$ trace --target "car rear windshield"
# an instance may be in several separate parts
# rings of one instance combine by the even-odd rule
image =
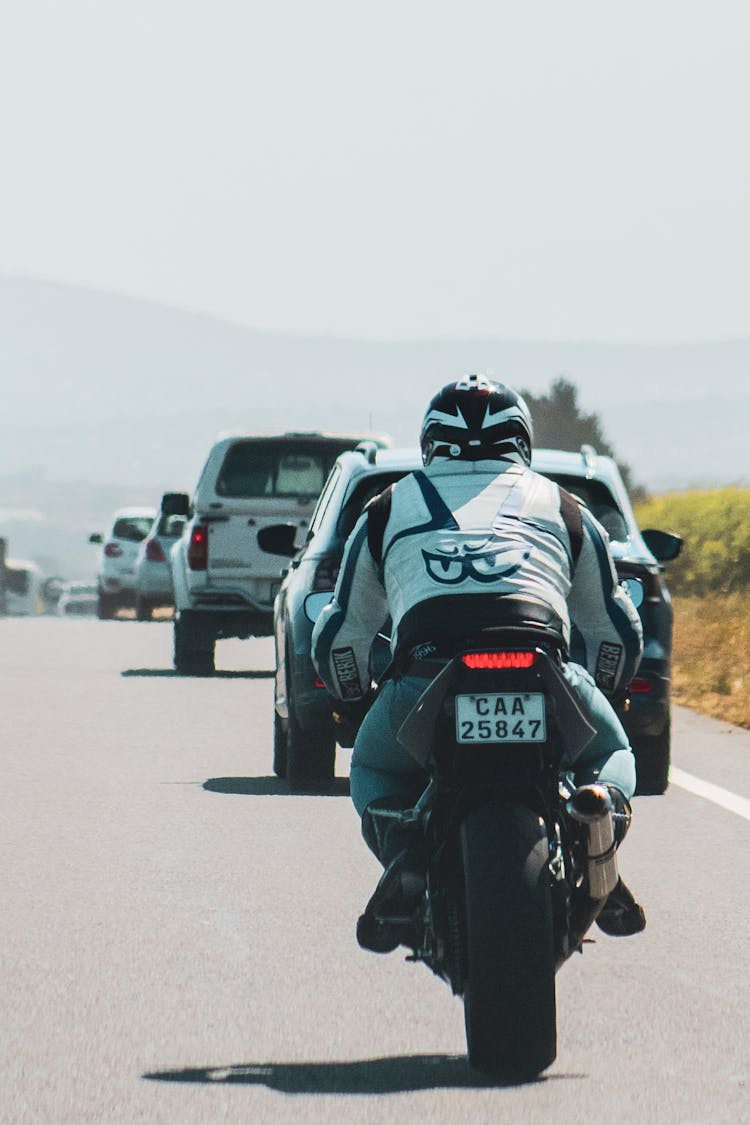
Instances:
[[[28,571],[21,567],[6,566],[5,571],[6,588],[9,592],[20,595],[26,595],[30,589],[30,576]]]
[[[549,473],[545,475],[579,498],[608,532],[610,538],[617,541],[625,541],[629,535],[627,522],[614,497],[607,486],[600,481],[562,474]]]
[[[158,536],[168,538],[179,538],[183,531],[186,521],[184,516],[178,515],[162,515],[159,522],[157,532]]]
[[[216,491],[218,495],[233,498],[292,497],[318,497],[335,459],[347,447],[334,442],[329,446],[263,442],[239,442],[229,448],[217,480]]]
[[[115,522],[112,533],[112,537],[126,541],[135,542],[141,542],[147,535],[153,523],[153,517],[145,516],[119,517]]]

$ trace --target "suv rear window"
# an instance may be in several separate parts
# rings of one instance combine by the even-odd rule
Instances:
[[[576,476],[552,473],[544,474],[568,491],[577,496],[586,506],[607,531],[611,539],[621,541],[628,539],[629,532],[626,520],[610,490],[603,482]]]
[[[294,445],[283,443],[238,442],[228,450],[216,483],[216,493],[221,496],[239,498],[318,496],[336,458],[343,449],[338,444],[329,447]]]
[[[398,472],[385,472],[381,474],[367,476],[364,480],[360,481],[344,504],[337,522],[337,532],[341,538],[346,539],[350,534],[368,502],[382,492],[391,484],[397,481],[407,474],[408,470]]]
[[[141,517],[122,517],[116,520],[112,532],[112,537],[131,542],[141,542],[147,535],[153,523],[153,517],[145,516]]]

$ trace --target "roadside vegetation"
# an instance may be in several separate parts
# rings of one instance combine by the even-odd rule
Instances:
[[[682,492],[653,498],[636,505],[636,515],[641,528],[654,527],[680,534],[686,542],[679,558],[666,566],[666,579],[673,598],[675,623],[672,694],[673,700],[708,715],[750,729],[750,613],[747,606],[750,595],[750,490],[733,487],[709,492]]]

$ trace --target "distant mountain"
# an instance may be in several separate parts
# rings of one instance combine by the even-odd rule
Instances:
[[[426,401],[439,385],[469,370],[489,371],[515,386],[542,393],[561,373],[578,387],[580,408],[597,413],[620,459],[632,466],[633,478],[654,492],[694,484],[705,486],[750,480],[746,433],[750,424],[750,340],[693,344],[655,345],[473,340],[381,342],[272,335],[197,313],[97,291],[18,278],[0,277],[0,534],[8,534],[8,511],[37,506],[44,521],[54,517],[48,506],[59,502],[62,481],[89,488],[95,510],[83,516],[103,520],[103,497],[156,502],[164,489],[192,489],[210,442],[222,428],[364,430],[389,431],[400,445],[414,442]]]

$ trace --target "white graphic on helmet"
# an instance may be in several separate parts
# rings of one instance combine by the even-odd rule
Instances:
[[[527,424],[524,414],[518,407],[514,405],[493,413],[488,402],[481,428],[484,430],[499,425],[505,424],[513,420],[519,420],[525,429]]]
[[[455,385],[455,390],[464,391],[477,390],[489,392],[494,389],[495,384],[482,374],[470,374],[457,381]]]
[[[426,416],[423,423],[422,430],[426,430],[429,425],[436,424],[444,424],[453,428],[468,429],[468,423],[460,412],[453,414],[433,409]]]
[[[432,580],[442,584],[456,584],[470,578],[481,583],[495,582],[499,579],[509,577],[518,571],[531,554],[530,548],[525,550],[515,546],[498,545],[496,541],[486,539],[476,545],[466,544],[460,547],[454,544],[438,545],[434,551],[421,550],[428,575]]]

